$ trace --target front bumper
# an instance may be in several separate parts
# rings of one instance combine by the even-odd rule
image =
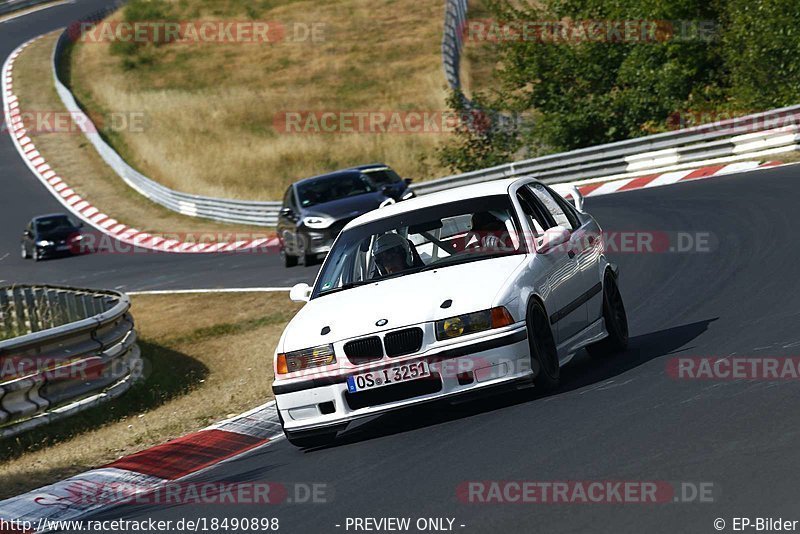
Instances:
[[[517,323],[509,328],[442,349],[432,349],[426,353],[388,361],[375,362],[367,369],[347,370],[326,376],[319,376],[311,379],[277,382],[273,384],[273,390],[286,430],[300,432],[331,427],[339,428],[354,420],[421,403],[469,393],[489,387],[532,376],[527,330],[524,324]],[[346,382],[351,374],[377,370],[426,359],[432,372],[430,377],[350,394]]]

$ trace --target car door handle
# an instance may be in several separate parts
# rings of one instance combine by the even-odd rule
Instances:
[[[576,254],[575,251],[571,250],[569,250],[568,253],[569,258],[572,259],[574,258]]]

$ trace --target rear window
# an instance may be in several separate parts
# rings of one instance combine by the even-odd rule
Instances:
[[[390,169],[383,169],[385,170],[368,171],[364,171],[365,173],[374,184],[378,186],[389,185],[397,183],[402,181],[402,178],[394,171]]]
[[[41,232],[49,232],[61,229],[67,229],[75,227],[68,217],[63,216],[62,216],[38,220],[36,223],[36,229]]]

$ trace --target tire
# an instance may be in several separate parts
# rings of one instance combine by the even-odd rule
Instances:
[[[603,317],[608,336],[600,341],[586,347],[590,355],[597,357],[605,356],[625,351],[628,347],[629,335],[627,317],[622,299],[615,276],[607,270],[604,277],[603,288]]]
[[[294,267],[298,265],[298,257],[289,255],[284,249],[281,253],[283,257],[284,261],[284,267],[289,268]]]
[[[536,390],[548,392],[557,388],[560,380],[560,368],[558,360],[557,351],[547,314],[542,304],[537,299],[532,299],[528,309],[527,323],[532,369],[539,369],[533,380]]]
[[[32,258],[34,262],[39,262],[42,258],[37,247],[34,246],[32,250]]]
[[[21,244],[21,258],[24,260],[29,258],[28,253],[24,244],[25,243]]]

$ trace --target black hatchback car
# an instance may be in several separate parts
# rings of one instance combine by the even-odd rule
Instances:
[[[21,255],[23,259],[31,258],[35,261],[54,256],[75,254],[81,251],[81,243],[82,237],[81,233],[82,223],[75,223],[65,214],[51,214],[33,218],[26,227],[21,240]]]
[[[287,189],[279,215],[277,227],[281,253],[287,267],[296,266],[302,257],[305,264],[310,265],[321,255],[328,253],[334,240],[346,224],[355,218],[378,207],[384,202],[399,201],[413,197],[414,193],[409,189],[410,179],[403,179],[393,170],[384,164],[371,164],[334,172],[298,181]]]

